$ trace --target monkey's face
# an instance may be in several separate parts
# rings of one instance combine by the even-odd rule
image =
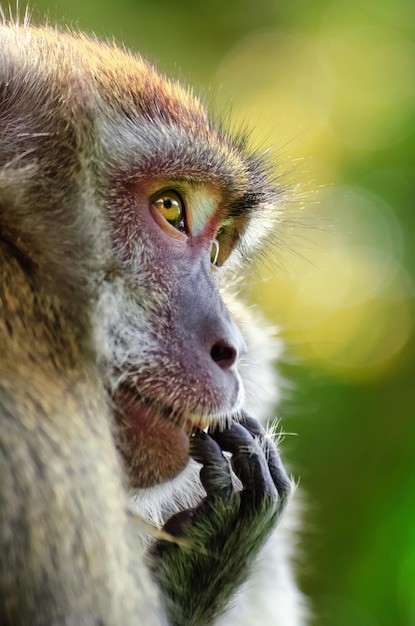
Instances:
[[[32,29],[19,39],[18,50],[11,40],[9,55],[13,58],[4,101],[4,162],[16,180],[15,201],[4,219],[10,233],[18,232],[15,244],[32,259],[45,288],[57,295],[71,323],[94,329],[96,351],[108,374],[108,383],[114,407],[114,435],[134,488],[166,480],[181,471],[188,461],[189,436],[194,428],[229,419],[241,408],[243,393],[236,365],[246,347],[219,294],[219,281],[236,259],[243,260],[249,252],[256,215],[262,214],[275,202],[275,194],[267,182],[267,170],[259,156],[248,152],[245,137],[234,138],[212,122],[199,101],[179,85],[168,81],[140,59],[82,37],[63,35],[57,40],[50,31]]]
[[[238,360],[245,351],[245,344],[219,293],[220,276],[245,244],[255,197],[247,166],[240,151],[209,126],[202,114],[195,129],[188,121],[194,110],[184,109],[183,100],[175,104],[181,115],[167,123],[158,117],[150,123],[130,114],[128,119],[119,116],[102,124],[101,132],[111,165],[105,176],[109,183],[105,201],[116,268],[111,286],[120,289],[122,304],[108,334],[113,340],[111,348],[115,377],[113,396],[116,404],[117,442],[126,462],[131,483],[135,487],[147,486],[170,478],[182,470],[188,461],[189,437],[196,426],[201,428],[216,422],[223,423],[236,415],[242,404],[243,392],[237,369]],[[161,90],[153,105],[159,108],[165,105],[165,95]]]
[[[227,242],[222,195],[209,184],[191,183],[169,177],[114,183],[117,187],[117,203],[108,198],[108,212],[111,218],[113,244],[119,272],[112,282],[112,287],[119,288],[122,305],[118,309],[118,317],[111,328],[115,400],[117,425],[117,443],[126,461],[131,483],[134,487],[145,486],[176,475],[188,462],[189,437],[194,429],[231,417],[241,406],[242,388],[237,369],[237,361],[245,349],[243,339],[220,298],[217,277],[218,258],[226,259],[233,236]]]

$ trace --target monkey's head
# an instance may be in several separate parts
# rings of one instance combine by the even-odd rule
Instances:
[[[83,37],[66,35],[56,39],[45,29],[26,29],[17,42],[12,28],[6,38],[7,54],[0,91],[0,223],[2,235],[29,265],[31,279],[42,293],[59,300],[59,314],[78,336],[84,359],[92,368],[97,361],[104,370],[115,417],[114,437],[121,452],[133,487],[148,486],[175,476],[188,462],[189,437],[193,429],[234,417],[243,404],[243,390],[237,370],[238,360],[245,351],[244,341],[218,293],[223,276],[230,275],[263,235],[264,216],[276,202],[276,191],[268,182],[267,169],[259,155],[248,151],[246,138],[232,137],[212,121],[199,101],[179,84],[168,81],[141,59]]]

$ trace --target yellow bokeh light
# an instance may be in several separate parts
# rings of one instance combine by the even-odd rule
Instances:
[[[405,41],[398,31],[384,24],[367,21],[359,13],[359,19],[350,21],[353,14],[344,6],[333,2],[323,23],[320,35],[321,57],[330,78],[333,90],[332,110],[330,116],[330,126],[337,139],[343,144],[355,150],[375,150],[395,143],[411,132],[411,121],[415,97],[415,84],[413,78],[415,62],[415,46],[409,39]]]
[[[362,189],[354,188],[334,188],[321,197],[321,210],[323,214],[331,208],[335,229],[309,231],[308,236],[316,245],[309,245],[307,262],[300,255],[291,260],[289,273],[273,272],[255,291],[255,296],[261,300],[267,313],[273,319],[281,322],[292,349],[305,358],[311,358],[323,368],[346,378],[360,378],[378,374],[393,363],[393,359],[404,347],[413,328],[410,302],[414,292],[413,283],[401,266],[402,240],[399,224],[390,208],[379,198]],[[281,251],[282,258],[287,256],[288,251]]]
[[[274,322],[281,323],[292,350],[338,376],[357,379],[376,375],[390,367],[408,340],[413,327],[410,301],[413,294],[413,283],[402,267],[403,235],[394,211],[380,198],[359,187],[342,187],[335,184],[342,169],[346,145],[351,150],[371,150],[394,141],[406,131],[401,125],[405,116],[394,116],[394,108],[405,109],[412,102],[415,93],[412,72],[415,48],[408,43],[401,45],[393,29],[385,25],[341,22],[342,8],[334,4],[330,10],[338,15],[322,21],[319,32],[313,35],[274,31],[257,33],[243,40],[223,59],[217,79],[223,86],[218,97],[228,102],[232,97],[234,117],[242,123],[248,121],[266,136],[266,144],[275,146],[283,161],[290,157],[285,168],[299,193],[299,201],[286,209],[286,224],[282,218],[276,250],[278,268],[268,274],[267,280],[255,288],[254,298],[259,299]],[[335,183],[320,193],[319,205],[305,194],[295,179],[302,176],[299,168],[311,171],[315,180],[309,187]],[[301,155],[309,161],[298,168],[295,160]]]
[[[264,144],[275,147],[277,153],[283,160],[312,157],[312,161],[304,169],[315,171],[325,170],[322,176],[326,181],[333,181],[338,157],[335,143],[331,137],[327,123],[332,107],[332,81],[322,62],[319,40],[295,33],[271,31],[258,33],[243,40],[223,59],[215,81],[219,84],[218,97],[220,107],[226,109],[231,101],[232,116],[238,126],[247,122],[256,129],[256,135],[265,137]]]

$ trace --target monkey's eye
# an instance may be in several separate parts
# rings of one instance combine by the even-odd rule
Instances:
[[[181,232],[186,233],[187,231],[186,227],[185,212],[184,206],[181,198],[174,190],[169,190],[161,193],[153,197],[152,204],[169,223],[175,228]]]
[[[211,264],[217,266],[223,265],[230,253],[233,246],[232,223],[232,219],[228,218],[222,222],[214,240],[212,241],[211,254]]]
[[[217,239],[213,239],[215,240],[212,240],[212,246],[211,250],[210,259],[212,265],[216,265],[218,260],[219,255],[219,251],[220,245],[219,247],[219,242]]]

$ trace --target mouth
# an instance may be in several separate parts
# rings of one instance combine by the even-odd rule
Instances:
[[[192,413],[184,413],[143,397],[134,389],[127,385],[122,385],[114,395],[115,411],[115,423],[116,429],[115,436],[116,444],[123,458],[126,471],[131,487],[136,488],[148,487],[171,479],[184,469],[189,460],[189,440],[195,431],[218,423],[221,419],[210,416],[203,416]]]
[[[116,404],[118,405],[121,399],[124,417],[128,419],[128,415],[135,415],[138,420],[138,426],[151,428],[154,423],[159,420],[164,420],[173,425],[183,430],[188,437],[191,437],[195,430],[202,430],[210,426],[218,424],[222,419],[211,415],[203,415],[192,412],[188,412],[180,411],[157,401],[148,398],[142,395],[135,389],[128,385],[123,385],[116,395]]]

